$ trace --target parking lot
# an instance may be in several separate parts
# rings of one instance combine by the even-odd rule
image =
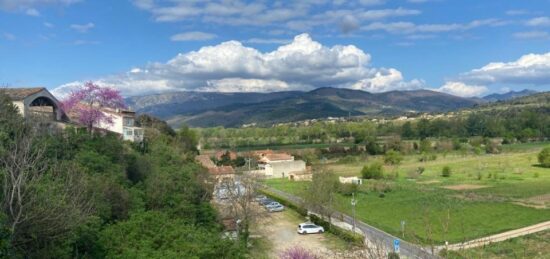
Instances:
[[[346,243],[329,233],[317,234],[301,235],[297,233],[297,225],[306,221],[306,219],[294,211],[286,209],[286,211],[274,213],[267,213],[263,216],[259,218],[255,228],[253,230],[253,234],[261,236],[267,239],[271,244],[270,258],[278,258],[278,255],[289,247],[299,246],[319,254],[325,254],[330,251],[342,249],[346,248]]]

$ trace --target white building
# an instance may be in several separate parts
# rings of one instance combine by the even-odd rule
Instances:
[[[264,172],[264,176],[271,178],[289,178],[291,174],[301,173],[306,172],[306,163],[301,160],[295,160],[293,156],[283,153],[274,153],[271,152],[267,153],[259,153],[258,165],[259,169]]]
[[[134,142],[142,142],[144,134],[144,130],[139,127],[135,127],[135,112],[127,110],[117,109],[103,109],[103,111],[106,115],[111,117],[113,124],[105,123],[101,123],[96,127],[103,129],[116,133],[121,134],[123,140],[128,140]]]

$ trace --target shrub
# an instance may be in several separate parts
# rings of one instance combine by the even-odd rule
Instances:
[[[448,166],[444,166],[442,170],[442,172],[441,176],[444,177],[450,177],[451,175],[451,168]]]
[[[550,168],[550,147],[545,147],[538,155],[538,160],[542,167]]]
[[[367,166],[364,166],[361,172],[363,179],[379,179],[383,178],[383,168],[381,163],[379,162],[375,162]]]
[[[312,252],[302,247],[295,246],[297,247],[292,247],[288,248],[279,255],[279,259],[313,259],[320,258]]]
[[[364,241],[363,237],[352,232],[347,230],[342,229],[338,227],[331,227],[329,223],[328,222],[313,214],[311,214],[310,217],[311,222],[318,225],[323,227],[327,231],[341,238],[345,241],[353,243],[358,245],[362,245]]]
[[[308,212],[306,208],[301,207],[283,198],[278,196],[271,193],[266,192],[262,190],[259,190],[260,193],[262,193],[272,199],[289,208],[294,210],[303,216],[307,216]]]
[[[380,194],[379,192],[379,198],[384,198],[385,197],[385,193],[381,192]]]
[[[400,164],[403,159],[403,157],[399,152],[392,150],[391,150],[387,152],[384,158],[384,162],[387,164],[393,165],[397,165]]]
[[[357,192],[358,186],[357,184],[352,183],[350,184],[341,184],[340,183],[338,192],[345,196],[351,196],[352,194]]]
[[[394,252],[390,252],[389,254],[388,252],[388,259],[400,259],[400,258],[399,254],[398,254]]]

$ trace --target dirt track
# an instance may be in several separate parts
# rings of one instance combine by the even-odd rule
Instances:
[[[456,250],[467,249],[481,246],[510,239],[550,229],[550,221],[549,221],[518,229],[509,231],[494,235],[482,238],[469,241],[464,243],[449,245],[448,248],[450,250]],[[443,246],[437,248],[443,249],[446,247],[444,246]]]

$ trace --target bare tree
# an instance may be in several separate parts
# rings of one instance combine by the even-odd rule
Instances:
[[[237,223],[240,240],[245,244],[247,244],[250,236],[250,225],[257,220],[259,214],[261,213],[255,205],[254,207],[254,200],[257,194],[257,180],[255,175],[239,175],[234,178],[227,178],[222,180],[218,186],[218,190],[222,191],[226,197],[229,203],[229,211],[238,221]]]
[[[85,190],[89,190],[86,179],[71,166],[58,164],[48,167],[48,162],[45,156],[46,148],[42,145],[35,144],[35,136],[28,133],[16,137],[8,150],[0,156],[0,163],[3,169],[3,196],[1,202],[3,211],[7,216],[7,222],[12,234],[12,245],[25,253],[25,247],[36,245],[36,242],[46,242],[57,239],[67,234],[78,225],[83,223],[93,211],[92,204]]]

